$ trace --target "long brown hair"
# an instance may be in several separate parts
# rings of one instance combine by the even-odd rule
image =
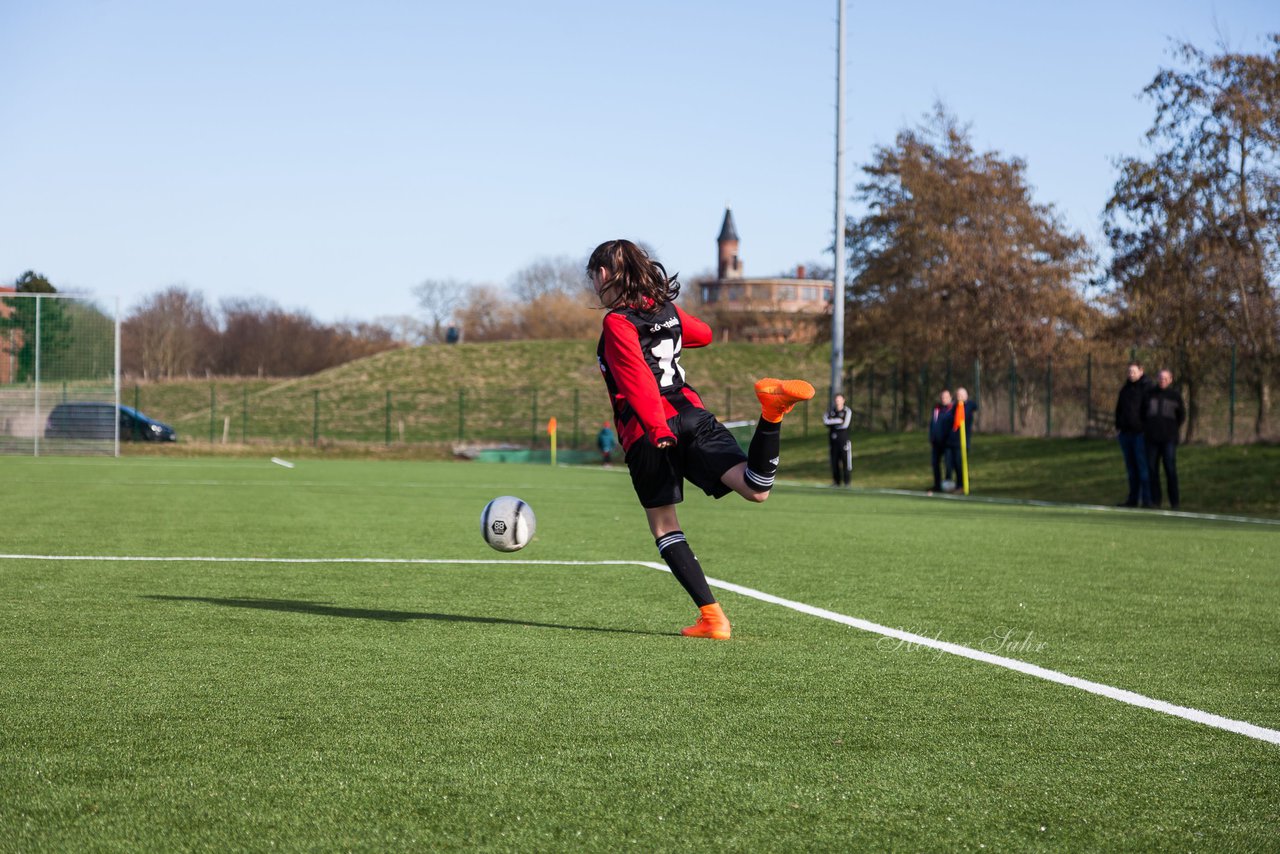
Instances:
[[[609,309],[621,306],[644,307],[650,304],[662,305],[675,299],[681,289],[676,275],[668,276],[663,265],[649,256],[645,250],[633,242],[623,239],[602,242],[592,253],[586,267],[589,279],[602,267],[609,277],[598,289],[602,304]]]

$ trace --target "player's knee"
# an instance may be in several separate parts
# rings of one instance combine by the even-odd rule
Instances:
[[[760,492],[748,491],[742,494],[746,500],[756,503],[762,503],[767,500],[770,494],[770,490],[765,490]]]

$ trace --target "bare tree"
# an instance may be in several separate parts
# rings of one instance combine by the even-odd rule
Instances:
[[[552,294],[561,294],[573,296],[589,293],[590,289],[585,273],[585,262],[577,261],[567,256],[557,256],[537,259],[513,275],[511,279],[512,293],[522,302],[531,303],[541,297]]]
[[[390,330],[397,345],[402,346],[414,347],[422,345],[428,342],[432,329],[417,318],[408,314],[399,315],[385,315],[375,318],[374,324]]]
[[[1079,336],[1096,321],[1096,313],[1083,298],[1084,278],[1095,262],[1084,237],[1068,230],[1052,206],[1034,203],[1022,160],[974,150],[969,130],[940,104],[923,125],[900,132],[893,145],[876,149],[857,193],[870,212],[847,228],[852,276],[849,291],[848,351],[864,357],[888,356],[913,364],[944,353],[963,358],[1016,364],[1018,358],[1040,360],[1052,355],[1065,339]]]
[[[468,339],[474,341],[512,340],[521,337],[519,312],[498,287],[491,285],[472,285],[467,290],[462,303],[454,313],[454,317]]]
[[[1194,434],[1199,411],[1195,390],[1209,362],[1231,343],[1245,351],[1258,403],[1255,431],[1260,436],[1268,432],[1273,387],[1280,365],[1280,34],[1272,34],[1270,53],[1246,54],[1227,51],[1212,56],[1186,43],[1175,48],[1182,68],[1161,70],[1144,92],[1156,105],[1156,118],[1146,137],[1154,152],[1149,160],[1128,157],[1120,162],[1121,173],[1106,211],[1108,236],[1115,252],[1110,271],[1123,323],[1137,341],[1179,350],[1183,356],[1180,380],[1188,386],[1188,437]]]
[[[582,339],[594,337],[599,334],[601,322],[601,311],[591,305],[591,301],[585,293],[568,294],[561,292],[549,292],[519,306],[520,322],[519,326],[523,337],[531,339]]]
[[[169,378],[201,372],[212,366],[213,347],[216,335],[212,315],[201,293],[178,286],[172,286],[145,299],[122,323],[122,358],[124,371],[140,374],[145,378]]]
[[[411,292],[426,320],[423,331],[423,336],[427,342],[441,342],[444,337],[444,327],[463,303],[469,290],[473,286],[451,279],[427,279],[414,287]]]

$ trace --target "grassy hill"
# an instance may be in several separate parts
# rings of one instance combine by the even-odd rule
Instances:
[[[337,442],[375,442],[530,441],[553,415],[561,426],[561,444],[587,444],[610,412],[597,364],[594,341],[526,341],[477,344],[437,345],[391,351],[305,377],[279,380],[239,379],[194,380],[124,385],[123,400],[176,427],[184,441],[221,441],[225,427],[230,441]],[[829,374],[829,348],[804,345],[721,344],[711,348],[685,351],[681,361],[708,404],[725,420],[754,416],[753,381],[762,376],[781,373],[805,377],[823,386]],[[575,421],[579,429],[576,443],[572,435]]]

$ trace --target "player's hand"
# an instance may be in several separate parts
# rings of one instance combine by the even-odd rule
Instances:
[[[655,444],[658,449],[663,450],[668,449],[675,446],[676,442],[674,438],[670,437],[662,437],[657,440]]]

